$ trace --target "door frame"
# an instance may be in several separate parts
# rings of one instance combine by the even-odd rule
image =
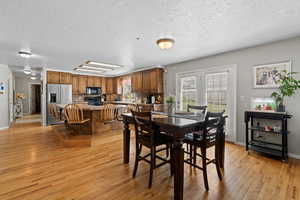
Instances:
[[[226,137],[226,140],[229,141],[233,142],[237,142],[237,64],[231,64],[227,65],[209,67],[202,67],[199,69],[189,71],[181,72],[176,73],[176,106],[177,108],[178,98],[180,95],[180,87],[178,79],[179,78],[186,76],[188,76],[194,73],[204,73],[202,74],[209,73],[225,71],[229,70],[232,79],[232,83],[233,87],[231,93],[232,91],[233,96],[232,98],[233,102],[232,109],[233,116],[232,117],[233,122],[232,123],[232,133],[231,137]],[[206,84],[204,79],[200,80],[202,84]],[[204,99],[200,99],[201,102]],[[202,90],[201,87],[200,90]],[[203,92],[205,91],[200,91]]]
[[[28,108],[30,109],[28,109],[29,113],[28,112],[29,116],[32,112],[30,111],[32,111],[31,108],[32,94],[31,96],[32,89],[32,85],[40,85],[41,88],[42,86],[42,84],[40,83],[29,83],[28,96],[30,98],[27,98],[31,101],[28,102],[29,106]],[[41,107],[40,109],[42,114],[42,102],[40,106]],[[40,99],[41,97],[41,103],[42,101],[42,94],[41,92]],[[42,87],[41,90],[42,92]]]

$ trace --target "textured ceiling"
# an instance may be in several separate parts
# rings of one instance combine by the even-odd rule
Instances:
[[[149,1],[135,0],[31,0],[22,1],[17,0],[0,0],[0,63],[19,66],[29,65],[64,70],[70,70],[88,60],[121,65],[126,67],[113,73],[122,73],[144,67],[169,64],[205,56],[279,40],[300,35],[300,0],[153,0]],[[156,40],[162,37],[170,37],[175,39],[175,47],[169,50],[160,50],[156,44]],[[35,55],[28,60],[20,57],[16,53],[21,49],[30,49]]]

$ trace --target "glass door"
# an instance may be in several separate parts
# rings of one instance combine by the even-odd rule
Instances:
[[[231,68],[225,67],[227,68],[211,68],[187,73],[177,74],[177,87],[176,91],[177,105],[176,110],[187,111],[187,105],[207,105],[208,111],[213,112],[220,112],[225,111],[225,113],[228,117],[226,121],[226,126],[225,128],[227,140],[235,141],[235,102],[235,77],[234,73],[235,71]]]

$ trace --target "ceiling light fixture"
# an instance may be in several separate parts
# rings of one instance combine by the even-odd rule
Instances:
[[[173,39],[167,38],[164,38],[157,40],[157,42],[156,42],[160,49],[168,49],[172,48],[175,42]]]
[[[86,69],[78,67],[79,68],[75,68],[74,70],[79,71],[88,72],[99,73],[103,74],[104,72],[105,71],[96,70]]]
[[[105,63],[101,63],[92,61],[87,61],[86,64],[91,65],[101,66],[105,67],[118,68],[123,67],[119,65],[114,65]]]
[[[24,70],[24,73],[28,75],[31,74],[32,70],[31,72],[31,67],[29,66],[25,66],[23,72]]]
[[[26,58],[28,58],[32,56],[32,53],[29,51],[19,51],[18,53],[21,57]]]
[[[105,71],[109,71],[114,70],[110,68],[100,67],[96,66],[98,67],[95,66],[83,65],[79,67],[82,67],[80,68],[95,70]]]
[[[36,80],[38,78],[35,76],[31,76],[30,79],[32,80]]]

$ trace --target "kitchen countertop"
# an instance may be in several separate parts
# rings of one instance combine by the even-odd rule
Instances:
[[[141,105],[152,105],[150,104],[140,103],[136,103],[125,101],[105,101],[104,104],[114,104],[129,105],[138,105],[136,104]],[[158,104],[156,103],[155,103],[153,104]]]

